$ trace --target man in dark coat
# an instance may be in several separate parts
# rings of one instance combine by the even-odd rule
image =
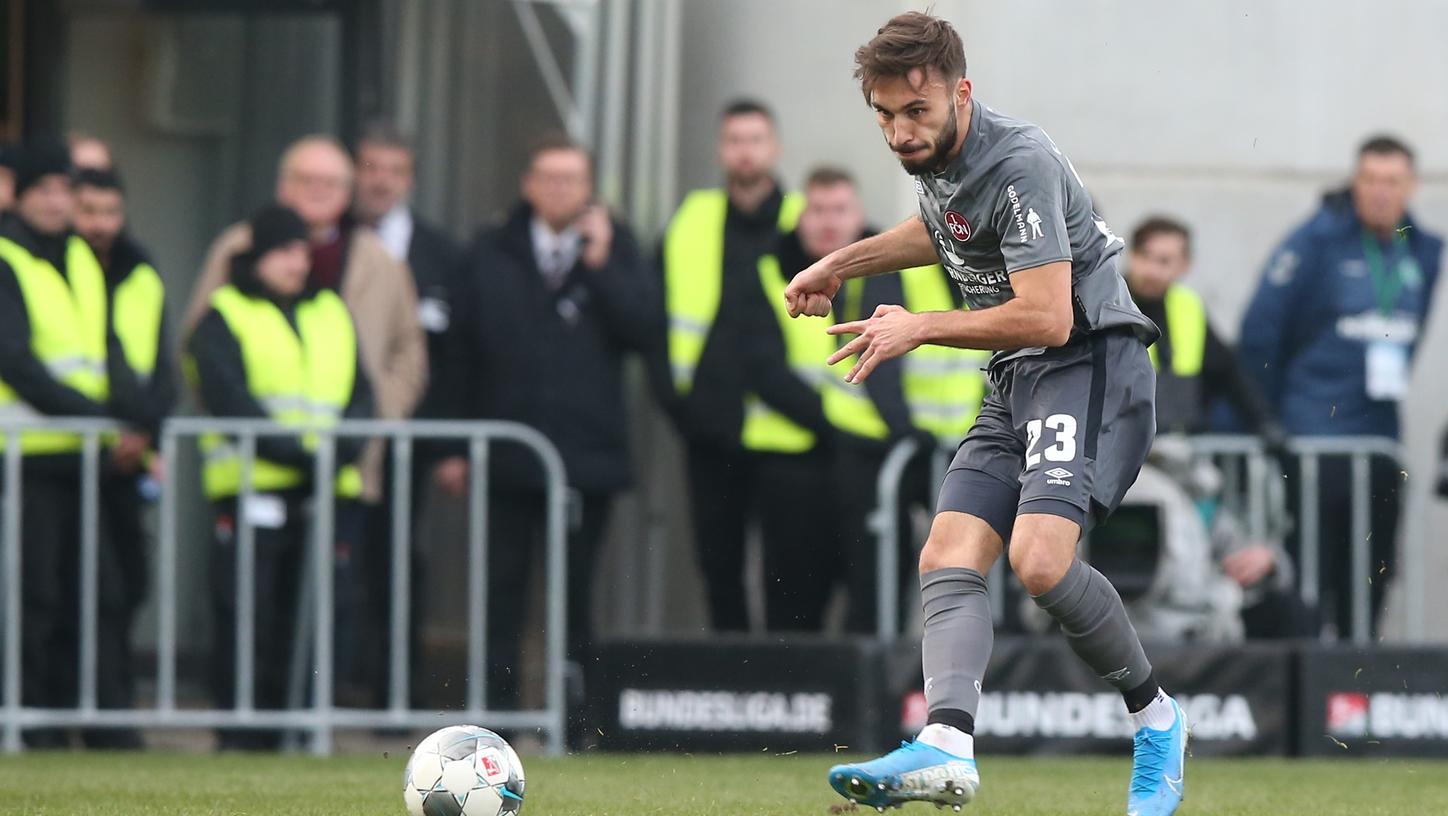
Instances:
[[[583,661],[591,633],[591,586],[595,559],[614,496],[632,483],[623,382],[624,354],[642,350],[654,334],[659,295],[629,230],[593,200],[591,159],[585,150],[565,138],[555,137],[540,142],[531,154],[522,181],[522,201],[502,225],[480,233],[467,261],[470,294],[453,316],[462,320],[458,401],[450,415],[458,419],[514,420],[536,428],[557,446],[565,465],[570,496],[568,616],[569,658]],[[516,703],[521,610],[526,609],[529,571],[544,542],[546,482],[535,454],[518,446],[499,442],[490,454],[488,637],[492,704],[508,706]],[[461,480],[441,483],[459,495],[465,487],[465,458],[461,450],[439,468],[464,472]]]

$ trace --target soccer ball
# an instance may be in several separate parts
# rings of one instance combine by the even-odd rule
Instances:
[[[493,816],[518,813],[522,808],[524,792],[524,771],[518,756],[510,745],[494,732],[477,726],[449,726],[433,733],[418,744],[406,768],[404,778],[404,799],[411,816]]]

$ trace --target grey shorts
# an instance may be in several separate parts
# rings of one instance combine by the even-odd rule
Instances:
[[[1016,515],[1024,513],[1048,513],[1077,521],[1085,531],[1105,518],[1117,507],[1145,461],[1155,434],[1155,373],[1145,345],[1130,331],[1116,330],[1088,336],[1042,354],[1008,360],[990,369],[991,387],[975,423],[959,447],[942,484],[936,510],[965,512],[983,519],[1008,543]]]

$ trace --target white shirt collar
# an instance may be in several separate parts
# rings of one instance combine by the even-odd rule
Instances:
[[[530,222],[530,231],[535,258],[542,273],[546,276],[560,276],[572,269],[579,257],[581,249],[581,235],[571,226],[560,232],[554,232],[542,219],[535,216]]]
[[[379,219],[376,228],[376,232],[385,247],[393,258],[399,261],[405,261],[408,255],[414,229],[414,220],[409,207],[405,204],[398,204]]]

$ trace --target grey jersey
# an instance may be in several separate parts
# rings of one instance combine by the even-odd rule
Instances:
[[[1040,127],[994,112],[975,100],[967,137],[960,153],[942,173],[915,176],[921,215],[934,240],[940,262],[960,288],[966,307],[976,309],[1000,305],[1014,297],[1009,275],[1017,271],[1060,261],[1070,261],[1075,318],[1072,340],[1112,327],[1131,327],[1144,342],[1154,342],[1160,331],[1136,308],[1117,265],[1125,244],[1094,211],[1090,196],[1071,164]],[[999,353],[993,362],[1042,352],[1039,347]]]

